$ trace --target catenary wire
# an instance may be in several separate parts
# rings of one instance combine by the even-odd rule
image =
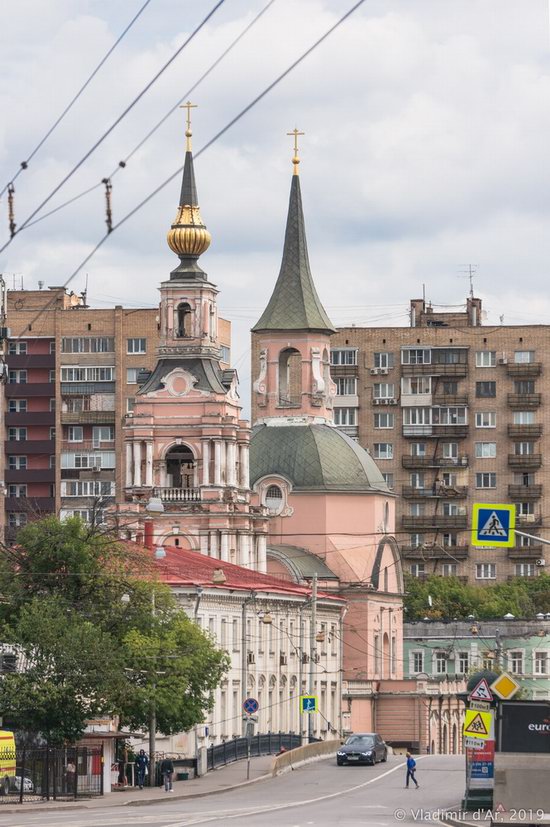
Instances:
[[[4,193],[10,184],[16,180],[20,173],[28,168],[29,163],[51,135],[83,93],[87,87],[141,15],[152,0],[147,0],[145,2],[127,25],[114,43],[109,49],[87,79],[35,147],[27,157],[25,161],[21,163],[16,173],[4,187],[0,192],[0,198]]]

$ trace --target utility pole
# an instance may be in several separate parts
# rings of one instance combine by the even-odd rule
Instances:
[[[502,644],[500,634],[500,629],[497,628],[495,631],[495,639],[496,647],[495,645],[496,665],[499,669],[501,666]]]
[[[315,572],[312,579],[311,610],[310,635],[310,659],[309,682],[309,694],[313,695],[315,690],[316,654],[316,632],[317,596],[317,573]],[[313,713],[308,713],[308,743],[312,742],[314,726]]]
[[[156,687],[155,667],[153,671],[152,690],[150,704],[149,727],[149,786],[153,788],[156,784],[155,771],[156,733],[156,701],[155,697]],[[155,593],[153,589],[152,596],[152,610],[153,626],[156,614]]]
[[[251,594],[243,600],[242,606],[241,629],[241,684],[242,704],[248,698],[248,661],[247,638],[247,605],[255,600],[255,593],[251,591]],[[243,711],[242,732],[243,736],[247,736],[246,717]]]

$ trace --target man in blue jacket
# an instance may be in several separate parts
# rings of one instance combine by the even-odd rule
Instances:
[[[406,787],[407,789],[409,786],[409,779],[412,779],[417,789],[419,788],[418,781],[417,783],[415,775],[416,769],[416,761],[412,757],[411,752],[406,752],[407,762]]]
[[[137,778],[139,789],[143,789],[145,778],[149,763],[148,757],[142,748],[135,760],[135,766]]]

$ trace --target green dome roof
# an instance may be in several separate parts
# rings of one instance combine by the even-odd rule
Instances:
[[[324,424],[301,425],[258,425],[253,428],[250,452],[250,482],[252,487],[260,478],[269,475],[281,475],[291,482],[294,490],[359,492],[376,491],[389,494],[389,490],[376,464],[368,452],[343,432],[332,426]]]

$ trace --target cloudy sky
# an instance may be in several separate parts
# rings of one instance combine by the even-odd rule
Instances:
[[[221,290],[220,309],[234,324],[233,358],[244,386],[250,382],[248,331],[267,301],[278,273],[291,172],[291,142],[285,133],[296,126],[303,130],[301,176],[311,261],[319,293],[335,324],[406,325],[408,300],[422,291],[436,304],[458,305],[468,293],[467,264],[475,265],[475,292],[483,298],[488,323],[550,323],[550,295],[547,289],[550,260],[550,33],[548,0],[369,0],[271,93],[195,162],[202,213],[214,239],[201,264]],[[0,42],[3,65],[0,77],[0,188],[9,180],[142,4],[144,0],[4,0],[0,9]],[[16,221],[21,224],[134,98],[216,2],[211,0],[153,0],[65,119],[16,181]],[[353,5],[353,0],[276,0],[218,68],[194,91],[194,150],[202,146]],[[269,1],[228,0],[149,92],[48,205],[44,213],[107,176]],[[119,230],[87,265],[90,303],[154,306],[158,285],[175,263],[164,239],[177,205],[179,186],[174,181]],[[22,232],[0,256],[0,271],[29,287],[63,283],[105,231],[102,188]],[[184,121],[179,109],[113,179],[114,220],[120,219],[182,163]],[[0,202],[0,242],[8,239],[6,195]],[[83,272],[70,285],[77,292],[85,285]]]

